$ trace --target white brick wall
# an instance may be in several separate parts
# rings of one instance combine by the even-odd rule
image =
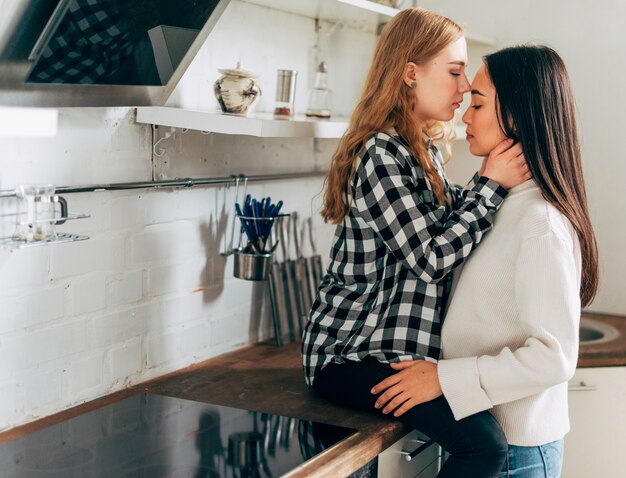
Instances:
[[[0,249],[0,431],[272,336],[265,286],[233,278],[233,260],[219,255],[230,238],[234,188],[214,187],[183,190],[144,190],[67,194],[71,212],[89,212],[92,218],[65,223],[59,230],[90,235],[88,241],[7,252]],[[132,108],[77,108],[60,110],[58,137],[49,139],[0,138],[0,189],[9,189],[25,183],[51,182],[60,186],[145,180],[152,179],[151,127],[135,124]],[[172,99],[172,104],[210,108],[218,107],[211,90],[219,67],[232,67],[240,55],[246,67],[262,74],[266,109],[272,108],[276,68],[293,67],[300,69],[297,108],[305,108],[307,86],[313,81],[313,60],[309,53],[315,39],[313,20],[234,2]],[[169,140],[162,142],[168,166],[158,165],[164,177],[197,177],[296,172],[325,168],[337,141],[281,140],[178,132]],[[274,200],[283,199],[286,211],[298,211],[303,218],[315,214],[320,202],[321,179],[250,184],[249,191],[255,197],[271,195]],[[338,98],[338,108],[347,111],[361,84],[341,84],[338,71],[333,81],[344,94]],[[264,34],[267,24],[288,26],[299,34],[297,43],[285,42],[283,36]],[[349,53],[369,57],[373,36],[355,32],[361,40]],[[331,230],[316,217],[320,251],[328,251]],[[13,200],[1,200],[0,214],[14,211]],[[351,75],[361,80],[368,63],[364,60]],[[12,223],[0,223],[1,235],[12,234]],[[255,40],[263,34],[262,45]]]

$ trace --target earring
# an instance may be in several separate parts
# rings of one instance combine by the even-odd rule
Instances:
[[[416,81],[412,81],[409,86],[410,86],[411,89],[415,89],[417,87],[417,83]]]

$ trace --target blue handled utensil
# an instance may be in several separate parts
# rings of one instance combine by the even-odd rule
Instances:
[[[260,221],[261,215],[259,204],[256,200],[257,199],[253,199],[252,202],[252,207],[253,215],[252,215],[255,219],[253,220],[255,229],[257,234],[257,237],[262,236],[261,219]]]
[[[244,215],[241,208],[239,204],[235,204],[236,211],[240,218],[241,223],[244,230],[248,238],[249,242],[256,243],[257,239],[257,235],[255,229],[251,228],[247,220],[243,218]]]
[[[266,222],[265,228],[263,234],[265,237],[265,241],[270,235],[271,229],[278,214],[278,212],[282,206],[282,201],[279,201],[275,206],[270,203],[267,207],[265,217],[269,218]]]
[[[242,230],[248,238],[249,243],[248,247],[252,248],[254,252],[261,253],[266,253],[265,249],[268,241],[271,235],[272,228],[283,204],[282,200],[273,205],[270,197],[263,198],[259,201],[247,194],[242,206],[237,203],[235,205],[237,214],[240,218]],[[270,250],[270,252],[274,251],[276,244]]]
[[[271,198],[268,196],[266,199],[264,214],[263,213],[264,217],[271,217],[271,211],[273,206],[271,202]]]

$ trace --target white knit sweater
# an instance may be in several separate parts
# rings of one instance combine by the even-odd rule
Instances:
[[[562,438],[569,430],[567,399],[567,381],[573,374],[577,363],[580,308],[579,292],[581,272],[581,260],[578,239],[570,222],[543,198],[537,185],[531,180],[511,189],[496,218],[494,227],[465,264],[458,280],[442,330],[443,360],[439,361],[438,373],[444,395],[450,405],[457,420],[489,408],[502,427],[509,444],[532,447]]]

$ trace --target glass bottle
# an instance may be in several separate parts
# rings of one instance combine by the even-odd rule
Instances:
[[[328,71],[326,63],[323,60],[318,66],[316,74],[315,83],[313,88],[309,90],[308,101],[308,106],[305,113],[307,117],[326,118],[324,119],[330,118],[332,107],[332,92],[327,85],[327,71]]]

